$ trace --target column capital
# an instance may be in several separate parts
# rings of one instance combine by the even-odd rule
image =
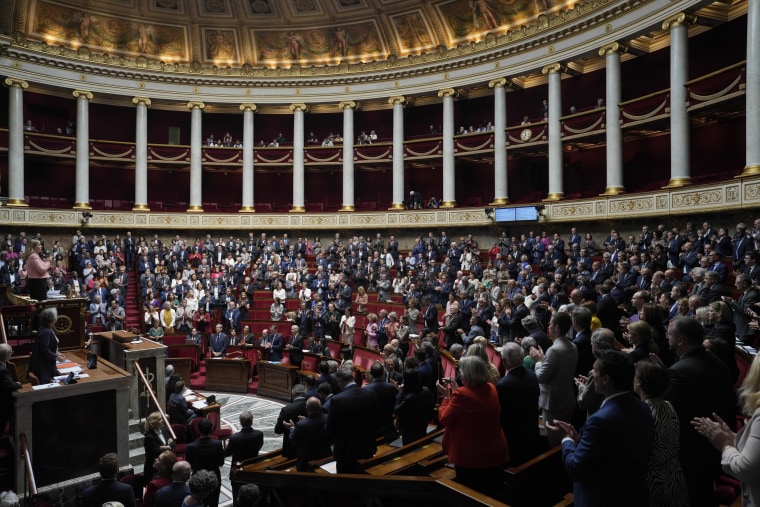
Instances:
[[[676,28],[682,26],[688,27],[688,26],[696,23],[697,19],[695,15],[684,12],[680,12],[669,18],[664,21],[662,25],[662,30],[668,30]]]
[[[556,73],[560,73],[564,71],[565,67],[560,63],[555,63],[544,66],[542,69],[542,74],[548,75],[549,74]]]
[[[601,47],[598,51],[599,56],[605,56],[609,54],[618,53],[622,54],[627,52],[628,48],[627,46],[618,42],[612,42]]]
[[[502,77],[500,78],[496,78],[489,81],[488,85],[490,88],[505,87],[507,84],[507,79]]]
[[[353,101],[343,101],[338,104],[338,107],[342,110],[349,108],[350,109],[357,109],[357,111],[360,107],[360,103]]]
[[[88,101],[93,100],[93,96],[92,92],[84,90],[74,90],[72,93],[75,98],[85,97]]]
[[[257,107],[256,104],[252,103],[243,103],[239,105],[239,109],[244,112],[249,111],[253,111],[253,112],[257,111]]]
[[[29,86],[27,81],[21,79],[6,77],[3,83],[8,87],[14,87],[21,88],[25,90]]]
[[[131,102],[135,105],[146,105],[144,106],[150,107],[152,103],[150,98],[145,97],[133,97]]]
[[[289,109],[293,112],[300,111],[304,112],[308,112],[308,106],[304,103],[294,103],[289,106]]]
[[[388,99],[388,103],[394,105],[398,104],[405,105],[406,105],[407,101],[407,98],[403,96],[399,95],[400,96],[393,96]]]
[[[447,88],[439,91],[438,90],[437,96],[440,97],[454,97],[454,99],[457,95],[457,92],[452,88]]]
[[[202,110],[206,107],[205,103],[196,101],[189,101],[191,102],[187,102],[187,108],[191,110],[197,109]]]

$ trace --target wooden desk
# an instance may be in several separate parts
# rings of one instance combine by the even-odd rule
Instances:
[[[166,347],[147,338],[125,332],[101,332],[93,334],[94,351],[101,357],[113,363],[134,375],[130,389],[129,405],[134,418],[144,418],[157,407],[152,407],[148,393],[136,372],[133,361],[137,360],[163,410],[166,406],[165,367]],[[113,337],[117,333],[123,336],[130,336],[141,340],[136,343],[119,341]]]
[[[264,396],[285,400],[291,402],[291,391],[293,386],[296,382],[298,374],[298,368],[291,365],[285,365],[267,362],[259,362],[259,379],[258,394]]]
[[[190,385],[191,374],[192,370],[192,360],[187,357],[180,357],[176,358],[165,358],[165,365],[173,365],[174,367],[175,374],[180,376],[181,380],[185,383],[186,387]]]
[[[120,466],[129,466],[129,428],[128,399],[131,377],[129,373],[108,361],[100,360],[96,369],[87,370],[87,353],[83,350],[65,352],[66,359],[80,365],[89,378],[80,378],[76,384],[65,385],[35,390],[29,384],[14,393],[16,404],[14,431],[15,442],[19,442],[19,433],[26,433],[31,450],[37,485],[44,486],[98,472],[98,458],[109,452],[118,452]],[[16,491],[23,491],[25,486],[23,462],[18,451],[16,457]]]
[[[250,362],[244,358],[232,359],[218,358],[220,359],[207,359],[205,363],[206,365],[206,389],[247,393],[248,389],[248,381],[250,377]]]

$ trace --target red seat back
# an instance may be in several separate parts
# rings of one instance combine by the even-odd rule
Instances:
[[[443,376],[446,378],[455,378],[457,366],[456,365],[456,360],[447,351],[441,350],[441,356],[443,371]]]
[[[317,366],[319,361],[319,357],[313,354],[305,353],[302,360],[301,367],[302,370],[310,371],[315,372],[317,371]]]

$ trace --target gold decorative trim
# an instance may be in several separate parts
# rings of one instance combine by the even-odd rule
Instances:
[[[293,206],[289,211],[289,213],[305,213],[306,211],[305,206],[301,205],[297,205],[299,206]]]
[[[243,103],[239,105],[239,109],[244,112],[249,110],[255,112],[257,109],[257,105],[253,103]]]
[[[491,88],[502,87],[506,86],[507,82],[506,78],[500,77],[502,78],[499,78],[493,79],[489,81],[488,86]]]
[[[681,12],[669,18],[662,23],[662,30],[668,30],[682,26],[688,27],[688,26],[697,23],[697,17],[691,14],[683,12]]]
[[[608,186],[602,194],[599,195],[606,196],[612,196],[619,195],[625,192],[625,188],[621,186]]]
[[[25,200],[21,199],[9,198],[7,201],[6,205],[10,207],[29,207],[29,205]]]
[[[290,104],[289,108],[291,112],[301,111],[304,112],[308,112],[308,108],[306,104],[304,103],[292,103],[294,104]]]
[[[440,208],[448,209],[456,207],[456,201],[452,200],[448,201],[442,201],[440,204]]]
[[[393,105],[398,104],[405,105],[407,101],[406,97],[402,96],[393,96],[388,99],[388,103]]]
[[[190,205],[186,211],[189,213],[203,213],[203,207],[200,205]]]
[[[671,178],[668,184],[664,188],[676,188],[688,185],[692,182],[690,177],[679,177],[677,178]]]
[[[457,96],[457,92],[452,88],[448,88],[438,91],[437,96],[440,97],[449,97],[447,96],[455,97]]]
[[[27,81],[21,79],[17,79],[8,77],[4,80],[4,84],[9,87],[18,87],[24,89],[22,90],[26,90],[29,86]]]
[[[397,210],[403,210],[404,208],[404,207],[403,203],[392,203],[389,209],[394,211]]]
[[[92,208],[90,203],[88,202],[75,202],[74,206],[73,204],[73,209],[78,210],[91,210]]]
[[[745,166],[745,167],[742,172],[738,177],[740,177],[755,176],[760,174],[760,164],[752,164]]]
[[[134,211],[138,211],[142,212],[146,211],[150,212],[150,207],[146,204],[135,204],[132,209]]]
[[[562,72],[563,68],[563,66],[559,63],[552,63],[554,64],[547,65],[542,68],[542,74],[546,75],[549,74],[554,73],[558,73]]]
[[[598,56],[606,56],[610,54],[618,53],[623,54],[627,52],[628,48],[627,46],[618,42],[613,42],[602,46],[598,51]]]
[[[150,98],[144,97],[133,97],[131,102],[135,105],[138,105],[142,104],[148,107],[150,107],[152,103]]]
[[[194,101],[191,101],[187,102],[187,108],[193,110],[193,109],[197,109],[204,110],[206,106],[204,102]]]
[[[355,206],[352,204],[343,204],[339,210],[341,212],[351,212],[355,211]]]
[[[544,201],[558,201],[563,199],[564,197],[564,193],[562,192],[552,192],[554,193],[549,193],[545,199],[542,200]]]
[[[253,206],[244,205],[243,207],[242,205],[239,211],[241,213],[255,213],[255,207]]]
[[[494,198],[494,200],[490,203],[488,203],[492,206],[497,206],[506,205],[510,202],[508,198],[502,197],[497,197],[499,198]]]
[[[93,99],[93,93],[89,91],[83,90],[74,90],[72,93],[73,97],[77,98],[83,97],[90,101]]]
[[[347,101],[341,101],[338,105],[339,109],[343,110],[347,108],[353,109],[357,109],[357,111],[360,107],[359,103],[355,101],[351,100]]]

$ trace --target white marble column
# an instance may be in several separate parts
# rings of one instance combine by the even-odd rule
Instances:
[[[187,106],[191,111],[191,136],[190,159],[190,200],[187,212],[203,213],[202,200],[202,147],[203,143],[202,132],[202,112],[206,105],[202,102],[188,102]]]
[[[403,209],[404,193],[404,107],[406,103],[406,98],[402,96],[389,97],[388,101],[393,107],[393,135],[392,158],[392,203],[389,209],[394,210]]]
[[[243,113],[243,120],[244,124],[243,137],[242,184],[242,204],[240,212],[255,212],[254,199],[254,113],[258,107],[254,104],[246,103],[239,106]]]
[[[294,126],[293,129],[293,199],[291,213],[300,213],[305,212],[305,188],[304,141],[304,114],[308,109],[306,104],[300,103],[290,104],[290,109],[293,113]],[[344,135],[344,143],[352,143],[351,139]]]
[[[605,100],[606,160],[606,188],[603,195],[617,195],[624,192],[623,165],[623,155],[622,132],[620,124],[621,81],[620,60],[621,53],[626,52],[626,47],[616,41],[599,49],[599,55],[606,57],[606,93]]]
[[[490,81],[488,86],[494,89],[494,199],[490,204],[494,206],[504,205],[509,204],[508,193],[507,156],[506,130],[506,120],[507,116],[506,105],[506,88],[507,80],[504,78],[498,78]]]
[[[561,135],[561,77],[562,67],[558,62],[544,67],[541,71],[548,76],[548,107],[549,111],[548,124],[548,137],[549,187],[548,194],[545,200],[554,201],[560,200],[564,197],[563,176],[563,145]]]
[[[135,152],[135,194],[133,211],[151,211],[148,205],[147,156],[148,135],[147,124],[147,109],[151,104],[151,99],[143,97],[133,97],[132,101],[136,108],[136,129]]]
[[[745,94],[746,108],[746,164],[741,176],[747,176],[760,174],[760,3],[750,0],[747,4],[747,45],[746,68],[746,90]]]
[[[89,102],[93,97],[92,92],[81,90],[74,90],[73,95],[77,100],[76,148],[75,197],[74,209],[90,210],[91,206],[89,200]]]
[[[358,106],[357,102],[351,101],[339,102],[339,108],[343,110],[343,138],[344,136],[342,171],[343,175],[342,180],[342,205],[339,211],[346,212],[351,212],[355,210],[354,192],[355,186],[354,161],[354,111]]]
[[[688,101],[686,83],[688,79],[688,26],[695,21],[693,16],[682,12],[665,21],[662,26],[663,30],[670,30],[671,39],[670,52],[670,108],[671,176],[667,187],[680,187],[691,183],[690,152],[690,125],[686,102]]]
[[[443,130],[442,137],[443,151],[442,155],[443,169],[443,193],[440,208],[452,208],[456,206],[455,193],[455,171],[454,142],[453,138],[455,130],[454,119],[454,98],[456,91],[451,88],[439,90],[438,96],[443,98]]]
[[[9,133],[8,156],[8,206],[23,207],[27,206],[24,195],[24,130],[23,107],[23,92],[28,86],[27,81],[11,78],[5,78],[4,83],[9,89]]]

